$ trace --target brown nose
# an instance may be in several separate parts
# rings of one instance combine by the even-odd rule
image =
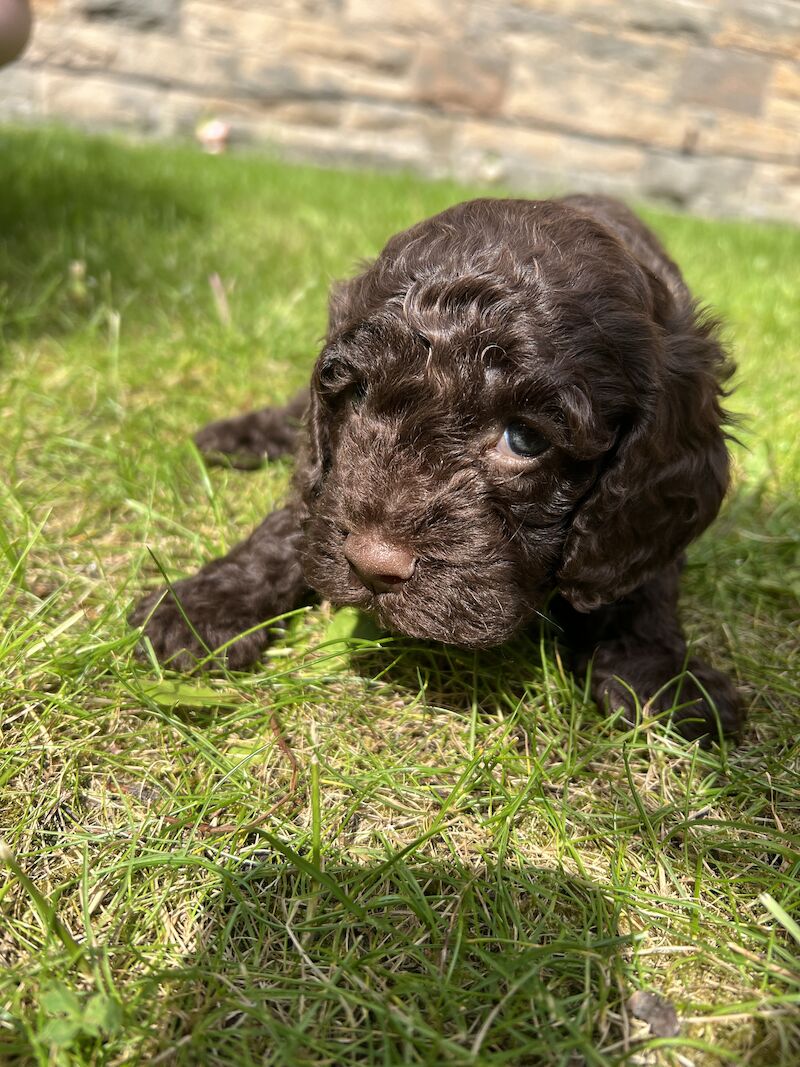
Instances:
[[[385,592],[395,590],[410,578],[414,571],[416,560],[411,552],[401,546],[382,539],[379,535],[349,533],[345,539],[343,550],[345,556],[365,586],[376,592]]]

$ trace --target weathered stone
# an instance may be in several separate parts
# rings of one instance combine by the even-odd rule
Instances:
[[[309,128],[286,125],[266,120],[240,129],[240,136],[250,135],[253,140],[268,143],[279,150],[284,158],[298,160],[323,160],[331,163],[366,165],[378,168],[397,167],[416,169],[423,173],[427,171],[426,161],[427,145],[418,140],[413,142],[397,139],[386,139],[379,131],[353,131],[345,138],[338,129],[313,130]]]
[[[752,216],[766,218],[782,218],[790,220],[797,224],[800,220],[800,167],[785,166],[773,164],[764,164],[752,172],[745,196]],[[741,210],[734,209],[730,213],[737,214]]]
[[[771,68],[770,62],[763,57],[722,52],[708,49],[690,49],[687,53],[679,79],[676,92],[676,101],[714,109],[723,109],[754,116],[761,114],[766,88],[770,78]]]
[[[503,114],[514,120],[617,141],[638,141],[664,147],[679,148],[685,135],[685,117],[672,105],[665,56],[660,57],[658,68],[647,72],[633,71],[611,53],[580,51],[580,41],[570,54],[565,56],[558,43],[523,36],[513,43],[511,83],[504,101]],[[671,57],[673,67],[684,46],[676,44],[665,54]],[[600,35],[593,33],[583,36],[593,40]]]
[[[723,15],[720,28],[714,37],[714,44],[721,49],[740,49],[772,55],[800,59],[800,5],[794,0],[727,0],[722,9]]]
[[[645,196],[686,209],[717,214],[731,212],[731,203],[743,196],[753,169],[752,163],[746,161],[693,157],[681,157],[669,154],[653,153],[647,156],[641,175],[641,189]]]
[[[123,22],[140,30],[174,28],[177,24],[180,10],[181,0],[79,0],[77,7],[90,19],[106,19]]]
[[[432,172],[443,174],[457,172],[460,166],[458,154],[454,149],[454,141],[460,120],[454,116],[421,108],[398,107],[388,104],[356,101],[349,104],[344,114],[343,127],[349,137],[352,130],[359,136],[362,131],[382,137],[416,145],[423,159],[427,159]]]
[[[713,29],[717,15],[716,5],[702,0],[647,0],[647,3],[637,3],[625,6],[613,2],[608,4],[609,24],[613,25],[621,15],[623,24],[631,28],[659,34],[688,36],[702,43],[708,40]]]
[[[288,157],[415,168],[420,172],[499,182],[524,191],[587,189],[634,197],[648,194],[701,211],[800,217],[797,192],[800,113],[800,4],[790,0],[491,0],[188,0],[35,0],[35,32],[25,57],[0,75],[0,117],[55,117],[89,126],[122,127],[161,136],[191,136],[199,120],[216,115],[231,125],[231,146],[250,140],[271,142]]]
[[[0,112],[5,119],[23,120],[39,118],[43,110],[43,75],[41,71],[29,69],[19,64],[13,64],[0,70]]]
[[[285,21],[274,12],[271,4],[267,10],[263,4],[255,7],[238,5],[233,11],[220,0],[184,0],[181,16],[181,31],[186,38],[207,45],[223,48],[234,47],[250,50],[258,50],[281,38]]]
[[[245,54],[240,56],[234,70],[232,82],[235,89],[256,99],[266,102],[295,99],[334,100],[348,98],[400,99],[405,95],[403,85],[393,78],[375,72],[359,70],[344,64],[315,58],[302,62],[284,55],[269,57],[259,54]]]
[[[44,109],[48,115],[62,118],[74,123],[99,128],[125,128],[152,133],[162,133],[164,128],[164,93],[155,87],[126,84],[117,80],[104,77],[86,78],[79,74],[47,71],[44,78]]]
[[[348,0],[346,14],[349,24],[358,27],[395,27],[413,31],[419,34],[431,35],[463,25],[471,5],[470,0],[402,0]]]
[[[315,128],[327,128],[341,126],[346,106],[342,101],[305,100],[281,103],[269,108],[269,120],[289,125],[294,124]]]
[[[119,30],[104,26],[87,25],[58,19],[41,19],[36,24],[36,31],[25,58],[28,63],[53,65],[77,70],[94,68],[100,70],[109,68],[117,49],[116,36]]]
[[[234,59],[227,54],[183,41],[180,37],[154,33],[149,34],[146,48],[142,49],[135,33],[117,31],[117,48],[109,69],[137,80],[142,80],[165,86],[189,85],[209,91],[224,89],[230,82]]]
[[[508,77],[508,64],[506,58],[493,48],[480,53],[469,50],[458,40],[437,42],[425,42],[419,50],[413,71],[413,94],[416,99],[437,107],[462,109],[480,114],[497,113],[502,100]]]
[[[765,116],[755,118],[720,111],[705,123],[699,133],[696,146],[698,154],[793,163],[800,162],[800,102],[785,102],[783,111],[773,102],[773,117],[784,122],[771,121]]]
[[[792,63],[784,61],[779,61],[774,64],[770,99],[794,101],[800,101],[800,63]]]
[[[168,87],[175,85],[192,85],[206,89],[222,88],[229,83],[233,59],[224,53],[182,40],[180,36],[157,32],[148,33],[146,47],[142,48],[142,34],[127,27],[107,24],[92,24],[87,26],[42,22],[27,58],[38,64],[46,63],[60,69],[117,73],[136,81],[150,82]]]
[[[481,181],[497,181],[521,191],[541,193],[571,189],[630,195],[635,194],[636,182],[645,154],[641,148],[622,146],[610,146],[576,137],[565,136],[560,132],[535,131],[506,126],[502,128],[486,121],[470,121],[462,124],[456,133],[455,146],[456,157],[464,163],[465,176]]]
[[[577,30],[594,29],[613,36],[630,30],[648,35],[658,34],[667,37],[685,37],[703,44],[713,31],[717,18],[716,5],[705,0],[649,0],[645,3],[620,3],[616,0],[515,0],[515,2],[492,5],[478,4],[469,5],[467,23],[469,30],[481,32],[490,27],[512,33],[558,34],[564,37]]]
[[[401,76],[408,68],[415,51],[410,43],[402,35],[387,33],[376,34],[355,30],[351,32],[314,20],[306,20],[301,22],[295,21],[286,24],[281,34],[282,44],[286,52],[294,56],[311,56],[338,61],[395,76]]]

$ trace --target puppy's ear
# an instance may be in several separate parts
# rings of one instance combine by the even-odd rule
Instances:
[[[622,437],[612,460],[575,516],[566,543],[562,565],[557,575],[560,593],[579,611],[588,611],[626,595],[675,558],[715,518],[728,485],[729,459],[722,427],[725,417],[719,402],[722,382],[733,372],[717,339],[718,323],[688,307],[681,310],[669,300],[670,309],[661,323],[665,348],[653,362],[652,395]]]
[[[312,379],[309,404],[306,414],[305,454],[297,468],[302,494],[307,501],[319,494],[326,469],[329,462],[330,438],[325,412],[314,380]]]
[[[329,461],[330,449],[330,434],[328,424],[328,416],[319,394],[318,371],[316,367],[312,375],[309,404],[305,417],[306,425],[305,444],[303,460],[298,466],[298,478],[303,497],[308,500],[319,494]],[[331,339],[336,332],[342,330],[353,317],[355,303],[361,283],[360,277],[334,282],[330,290],[327,339]]]

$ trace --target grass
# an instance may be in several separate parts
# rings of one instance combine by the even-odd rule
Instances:
[[[159,580],[157,563],[176,577],[225,549],[283,495],[291,468],[283,461],[253,475],[203,468],[188,442],[192,430],[211,418],[289,396],[308,374],[324,325],[327,286],[401,227],[476,191],[416,179],[287,167],[261,158],[202,158],[191,148],[137,147],[60,132],[0,131],[0,587],[0,834],[5,841],[0,879],[0,1064],[555,1064],[795,1065],[800,1059],[800,797],[798,602],[800,598],[798,395],[800,232],[785,227],[699,220],[646,211],[695,287],[725,315],[741,369],[732,407],[748,415],[736,453],[736,486],[721,518],[691,552],[683,608],[693,646],[734,673],[751,715],[742,746],[703,753],[655,721],[633,732],[600,716],[545,634],[534,632],[482,656],[358,632],[357,619],[324,606],[297,613],[258,670],[187,679],[136,661],[125,614],[132,599]],[[683,1022],[678,1037],[656,1037],[628,1006],[634,991],[654,991],[671,1000]],[[208,281],[215,273],[226,287],[227,315]]]

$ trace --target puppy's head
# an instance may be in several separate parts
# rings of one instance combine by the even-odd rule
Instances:
[[[475,201],[450,210],[394,238],[367,272],[334,291],[328,339],[314,370],[307,451],[298,476],[307,511],[305,569],[310,584],[327,598],[370,610],[389,630],[476,648],[501,643],[533,615],[555,589],[581,611],[618,599],[679,553],[715,516],[728,479],[718,395],[724,360],[713,333],[610,233],[581,212],[557,202]]]

